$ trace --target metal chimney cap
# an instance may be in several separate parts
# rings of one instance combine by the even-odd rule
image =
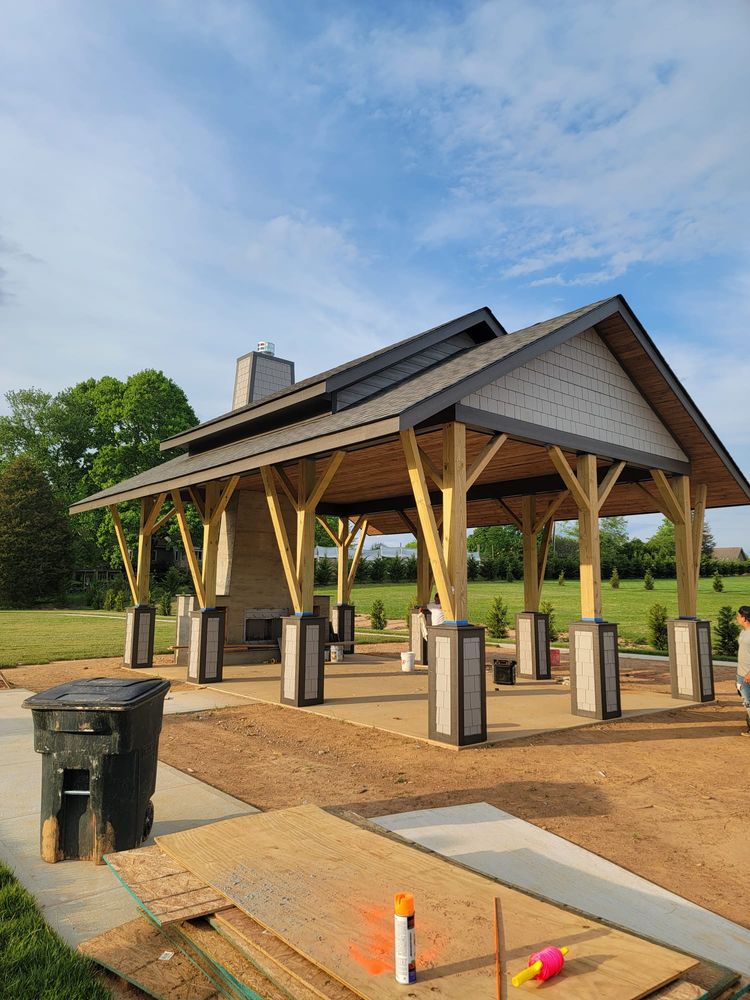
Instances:
[[[275,356],[275,344],[271,342],[263,340],[258,342],[257,349],[258,353],[266,354],[271,356]]]

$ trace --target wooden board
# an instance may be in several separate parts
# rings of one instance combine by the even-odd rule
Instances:
[[[218,976],[224,990],[229,996],[243,998],[247,1000],[297,1000],[296,996],[280,989],[264,975],[204,920],[168,926],[165,930],[168,937],[192,959],[200,963],[209,963],[213,975]]]
[[[417,904],[418,982],[409,988],[410,999],[455,1000],[494,995],[493,907],[495,896],[501,897],[505,927],[506,980],[526,963],[527,956],[547,944],[567,945],[571,952],[564,973],[555,979],[555,993],[559,1000],[638,1000],[697,964],[691,959],[496,883],[423,852],[358,827],[311,805],[241,817],[157,838],[159,847],[297,950],[367,1000],[387,1000],[404,995],[393,976],[392,895],[401,889],[413,892]]]
[[[209,919],[210,924],[226,937],[237,948],[242,951],[273,980],[276,969],[282,970],[286,975],[294,978],[298,984],[306,984],[308,995],[328,1000],[353,1000],[355,995],[346,987],[332,979],[322,970],[236,907],[232,907]]]
[[[157,847],[153,846],[107,855],[104,860],[139,904],[158,925],[164,925],[211,914],[230,905],[224,896],[218,894],[203,881],[197,878],[180,865],[176,864]]]
[[[172,950],[158,928],[145,917],[141,917],[80,944],[78,950],[105,968],[158,1000],[216,1000],[220,995],[211,981],[179,951],[174,951],[171,958],[164,960],[159,957]]]

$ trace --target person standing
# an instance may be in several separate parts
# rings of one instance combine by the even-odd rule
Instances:
[[[736,681],[738,691],[745,707],[747,715],[746,724],[746,729],[742,730],[742,735],[750,736],[750,606],[742,606],[738,609],[736,620],[741,630],[738,639],[738,660]]]

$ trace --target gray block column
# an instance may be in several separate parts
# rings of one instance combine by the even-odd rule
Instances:
[[[423,636],[422,629],[422,624],[425,616],[420,612],[413,610],[410,614],[409,628],[410,642],[410,649],[415,655],[415,664],[427,665],[428,659],[428,640]]]
[[[324,647],[328,633],[328,618],[309,616],[295,617],[282,618],[281,659],[281,686],[280,699],[282,703],[299,707],[324,703]]]
[[[620,717],[622,713],[619,678],[619,659],[616,623],[578,621],[571,624],[569,629],[570,655],[571,710],[573,714],[603,720]]]
[[[137,605],[126,609],[126,621],[125,648],[123,659],[124,666],[131,668],[145,668],[153,666],[153,657],[155,614],[155,608],[148,605]]]
[[[456,746],[464,746],[485,742],[487,738],[485,648],[485,628],[476,626],[442,625],[428,628],[428,658],[430,665],[428,687],[429,738]]]
[[[190,613],[190,631],[188,669],[187,673],[189,681],[202,684],[215,683],[222,680],[223,672],[223,659],[225,628],[225,609],[201,609]]]
[[[705,620],[677,619],[668,622],[668,640],[672,698],[703,702],[715,700],[715,695],[711,643],[710,622]]]
[[[189,659],[190,625],[190,615],[195,609],[196,598],[192,595],[177,595],[176,630],[174,656],[174,663],[178,665],[187,666]]]
[[[516,615],[516,652],[519,676],[526,679],[547,680],[551,678],[549,627],[549,616],[538,612],[523,612]]]
[[[331,612],[331,618],[333,630],[337,636],[340,643],[344,643],[344,654],[354,654],[354,633],[355,611],[354,606],[347,604],[340,604],[334,606]]]

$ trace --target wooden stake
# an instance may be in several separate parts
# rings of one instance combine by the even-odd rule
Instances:
[[[496,987],[496,1000],[503,1000],[504,988],[502,952],[503,942],[503,931],[501,903],[499,898],[495,896],[494,903],[494,933],[495,955]]]

